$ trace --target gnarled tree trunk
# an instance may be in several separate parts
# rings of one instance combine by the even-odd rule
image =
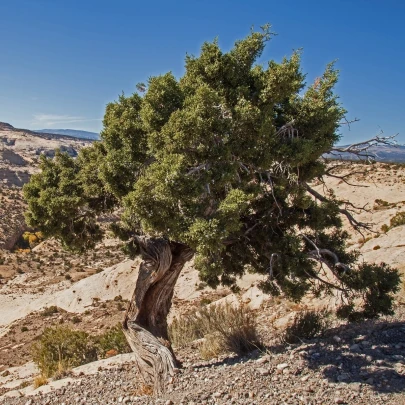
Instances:
[[[146,384],[153,387],[155,395],[159,395],[163,393],[169,379],[174,373],[177,363],[168,338],[167,323],[167,316],[171,307],[175,284],[185,263],[192,258],[193,252],[188,246],[161,239],[143,237],[139,241],[142,250],[143,260],[139,269],[139,273],[134,293],[128,308],[123,325],[125,335],[136,356],[136,360],[139,371]]]

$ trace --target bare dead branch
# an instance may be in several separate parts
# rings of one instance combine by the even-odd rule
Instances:
[[[339,125],[347,125],[350,131],[351,129],[350,125],[353,123],[360,121],[358,118],[354,118],[354,119],[349,121],[345,116],[344,118],[344,122],[340,122]]]
[[[359,160],[368,161],[374,161],[377,155],[371,152],[370,153],[370,148],[377,146],[397,146],[397,142],[394,140],[398,134],[393,135],[389,136],[382,136],[384,131],[381,131],[380,134],[373,137],[367,140],[356,143],[343,147],[334,147],[328,152],[335,156],[340,156],[340,158],[343,158],[343,154],[347,153],[356,156]]]
[[[363,235],[361,231],[362,229],[370,231],[372,231],[372,223],[366,223],[356,220],[347,208],[340,208],[339,206],[338,211],[345,216],[348,220],[351,226],[362,235]],[[308,184],[304,183],[303,184],[307,191],[317,199],[323,202],[330,202],[330,200],[310,187]]]

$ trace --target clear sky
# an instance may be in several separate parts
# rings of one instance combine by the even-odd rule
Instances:
[[[295,49],[303,47],[303,69],[309,82],[320,75],[328,62],[336,59],[342,76],[336,90],[349,113],[348,118],[361,118],[360,122],[344,132],[343,144],[375,135],[382,129],[386,135],[400,132],[399,141],[405,143],[405,0],[277,0],[181,0],[173,1],[143,0],[0,0],[0,120],[21,128],[69,128],[99,131],[105,106],[123,91],[127,94],[134,92],[136,83],[146,82],[148,77],[170,71],[179,76],[183,73],[185,53],[198,54],[201,44],[218,36],[220,45],[227,51],[234,41],[247,35],[252,25],[258,27],[269,21],[277,35],[269,42],[261,60],[278,60]]]

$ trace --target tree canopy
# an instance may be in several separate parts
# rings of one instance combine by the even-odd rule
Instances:
[[[332,193],[322,198],[310,187],[310,183],[326,174],[326,163],[321,158],[340,138],[339,127],[346,113],[334,91],[339,74],[332,62],[312,85],[307,85],[301,67],[301,52],[297,51],[280,62],[256,63],[271,35],[268,26],[259,31],[253,31],[227,52],[221,50],[217,41],[203,43],[200,56],[186,56],[184,76],[177,78],[171,72],[150,78],[147,84],[138,86],[139,91],[129,96],[122,95],[106,107],[101,141],[81,150],[77,160],[58,152],[53,160],[42,157],[40,170],[23,189],[29,206],[26,216],[29,225],[61,240],[66,247],[78,250],[92,248],[104,236],[99,221],[103,215],[113,213],[119,217],[113,227],[114,232],[126,241],[129,254],[137,254],[140,237],[156,238],[185,245],[193,251],[201,280],[214,288],[220,284],[235,287],[237,278],[249,271],[267,276],[261,285],[265,291],[299,300],[307,293],[326,294],[338,293],[343,301],[338,313],[350,319],[392,313],[392,295],[400,282],[397,271],[384,264],[378,265],[360,262],[358,252],[348,251],[346,245],[348,234],[342,229],[341,204]]]

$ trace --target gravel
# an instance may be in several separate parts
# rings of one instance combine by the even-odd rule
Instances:
[[[142,395],[142,386],[134,364],[128,363],[109,369],[101,369],[94,375],[77,377],[66,386],[46,394],[27,397],[0,399],[0,404],[15,405],[75,405],[79,404],[98,405],[123,404],[168,405],[235,404],[308,404],[371,404],[405,404],[405,322],[383,322],[378,324],[364,324],[337,328],[322,339],[316,339],[296,345],[271,344],[261,351],[257,350],[244,358],[230,355],[208,361],[199,361],[197,352],[192,346],[178,351],[179,358],[183,363],[183,367],[173,380],[163,399]]]

